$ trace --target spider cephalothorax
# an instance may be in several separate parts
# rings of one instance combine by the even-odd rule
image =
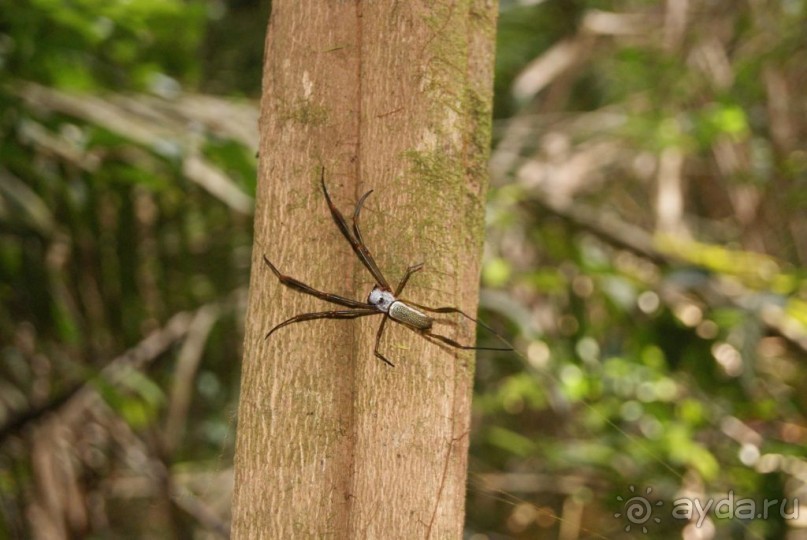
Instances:
[[[379,310],[385,313],[388,313],[390,307],[396,300],[393,294],[389,291],[376,286],[371,292],[368,297],[368,303],[374,306]]]

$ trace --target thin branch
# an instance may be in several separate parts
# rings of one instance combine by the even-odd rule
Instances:
[[[182,439],[192,396],[195,376],[204,351],[204,347],[210,332],[219,315],[219,309],[217,305],[209,305],[201,308],[196,312],[188,329],[187,336],[178,355],[170,396],[167,416],[163,436],[166,452],[170,455]]]
[[[551,203],[546,199],[534,195],[525,205],[532,213],[537,210],[550,213],[591,234],[614,247],[628,251],[665,268],[685,267],[700,268],[711,274],[712,269],[663,251],[656,247],[654,239],[650,234],[639,228],[624,222],[613,216],[605,216],[591,208],[578,204],[566,207]],[[713,309],[717,304],[730,305],[754,313],[761,323],[772,333],[781,337],[800,350],[807,352],[807,333],[796,329],[782,307],[771,302],[765,295],[756,293],[736,285],[739,291],[735,294],[726,294],[715,278],[711,277],[706,279],[709,294],[702,297]]]
[[[165,110],[168,102],[163,100],[163,108],[154,107],[155,102],[144,97],[113,96],[108,99],[89,95],[71,94],[32,83],[21,83],[15,90],[17,96],[33,108],[47,113],[58,112],[75,117],[108,130],[120,136],[165,155],[181,159],[183,173],[191,180],[236,211],[249,216],[253,211],[253,200],[232,179],[202,156],[200,152],[203,137],[192,130],[188,130],[188,126],[203,120],[209,121],[209,117],[186,117],[191,108],[187,107]],[[230,134],[237,140],[242,141],[247,136],[241,129]],[[227,103],[221,99],[216,110],[221,110]],[[240,118],[245,117],[243,106],[237,109]],[[216,127],[220,133],[228,125],[220,123]]]
[[[176,313],[162,328],[156,330],[136,345],[113,360],[97,375],[78,383],[44,403],[17,414],[0,427],[0,445],[7,438],[19,432],[29,424],[38,420],[47,414],[78,403],[86,404],[87,400],[97,397],[93,384],[98,377],[116,383],[131,369],[141,369],[168,350],[175,342],[185,337],[192,324],[193,314],[185,312]]]
[[[562,206],[539,196],[534,196],[525,204],[531,213],[546,212],[554,215],[616,247],[633,253],[651,261],[659,266],[668,266],[682,261],[677,260],[668,255],[661,253],[654,245],[652,237],[642,229],[622,221],[615,217],[606,215],[578,204]]]

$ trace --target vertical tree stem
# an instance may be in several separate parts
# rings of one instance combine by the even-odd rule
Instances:
[[[322,320],[289,325],[264,342],[264,334],[277,323],[299,313],[339,308],[281,286],[260,259],[264,253],[280,270],[318,289],[364,300],[374,284],[333,224],[318,184],[319,166],[326,167],[326,180],[336,205],[349,217],[361,193],[374,189],[363,210],[361,226],[365,241],[393,287],[410,264],[425,262],[425,269],[411,279],[405,294],[417,303],[476,311],[486,181],[496,6],[494,2],[445,0],[421,4],[388,0],[368,2],[306,2],[275,0],[269,27],[260,128],[260,171],[237,443],[233,525],[235,538],[458,538],[462,536],[473,363],[473,354],[440,347],[398,324],[388,324],[381,347],[397,367],[390,368],[372,356],[378,316],[346,321]],[[456,326],[439,326],[441,333],[471,344],[476,330],[460,320]]]

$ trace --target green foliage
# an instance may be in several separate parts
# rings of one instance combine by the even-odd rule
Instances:
[[[584,537],[634,537],[625,531],[626,492],[652,487],[651,502],[671,504],[685,492],[702,500],[730,492],[756,501],[804,498],[795,469],[806,463],[803,369],[807,340],[805,261],[804,187],[798,134],[807,127],[807,120],[796,104],[805,68],[789,59],[805,57],[804,42],[793,42],[791,30],[807,22],[805,4],[767,5],[764,14],[729,2],[692,2],[684,26],[674,30],[660,4],[576,2],[565,18],[554,1],[527,6],[503,2],[497,70],[498,147],[493,150],[494,184],[489,207],[490,248],[483,272],[483,302],[516,336],[519,363],[503,354],[481,358],[477,365],[476,430],[472,443],[475,472],[468,508],[469,531],[517,538],[558,537],[572,518]],[[774,515],[751,521],[709,518],[717,536],[780,537],[795,529],[792,520]],[[682,206],[677,230],[665,230],[658,219],[661,184],[673,176]],[[508,95],[520,72],[548,81],[529,103],[515,104]],[[579,46],[568,70],[550,74],[548,51],[564,39]],[[651,533],[652,537],[679,537],[688,521],[669,519],[669,511]],[[587,510],[582,518],[566,511],[582,500]]]
[[[57,87],[88,91],[111,86],[121,86],[140,89],[153,87],[164,73],[186,80],[199,71],[194,56],[201,41],[206,4],[197,1],[183,2],[176,0],[76,0],[68,2],[60,0],[33,0],[29,2],[5,2],[0,15],[0,35],[4,45],[0,53],[0,60],[7,74],[18,78],[40,81]]]
[[[556,538],[578,526],[582,537],[626,538],[623,500],[652,486],[652,502],[733,493],[756,500],[804,498],[800,473],[807,459],[804,362],[807,339],[807,268],[804,244],[807,201],[807,158],[800,142],[807,130],[801,96],[807,56],[803,36],[807,15],[804,2],[748,4],[694,0],[683,20],[668,12],[677,2],[503,1],[498,36],[492,189],[488,210],[489,244],[482,274],[484,318],[515,343],[518,354],[481,354],[477,363],[467,535]],[[117,528],[156,537],[196,530],[184,521],[143,520],[155,500],[146,496],[121,499],[118,479],[213,474],[229,467],[241,341],[241,320],[251,245],[251,197],[255,190],[255,148],[227,123],[243,105],[229,101],[193,101],[179,90],[197,85],[224,93],[257,93],[265,19],[241,4],[204,39],[207,17],[219,16],[211,3],[167,1],[38,0],[3,4],[0,15],[0,380],[3,421],[70,395],[77,386],[101,398],[78,415],[36,418],[36,430],[12,432],[0,448],[0,536],[31,536],[25,516],[40,463],[65,465],[51,491],[105,501],[108,514],[89,528],[100,537]],[[545,85],[516,99],[510,89],[525,70],[541,68],[540,56],[564,41],[579,46],[567,68],[543,77]],[[775,516],[764,520],[711,519],[717,537],[783,537],[794,532],[793,521]],[[441,155],[406,154],[415,175],[444,170]],[[665,519],[647,537],[681,537],[686,521]],[[166,427],[186,389],[191,398],[177,434]],[[310,125],[324,122],[322,110],[299,108],[291,116]],[[669,186],[680,199],[679,213],[665,219],[662,202],[676,208]],[[110,377],[107,366],[139,364]],[[163,457],[159,474],[140,468]],[[45,434],[54,437],[49,454],[39,442]],[[201,493],[217,492],[222,482],[207,482]],[[151,91],[169,100],[118,91]],[[480,331],[482,344],[496,344]]]
[[[54,472],[39,485],[44,492],[67,494],[80,509],[89,500],[104,501],[105,523],[70,523],[71,535],[109,536],[114,530],[157,537],[193,530],[193,524],[143,519],[148,511],[132,501],[150,498],[121,496],[116,478],[166,478],[184,462],[219,464],[208,469],[213,475],[226,467],[232,449],[241,337],[239,314],[243,311],[251,238],[251,198],[255,188],[256,154],[227,123],[230,106],[242,113],[241,104],[211,100],[196,102],[178,90],[194,85],[201,70],[197,56],[205,30],[207,3],[192,1],[36,1],[3,3],[0,13],[0,327],[0,416],[3,432],[0,448],[0,537],[28,537],[43,534],[44,521],[25,521],[23,507],[37,504],[30,488],[46,469]],[[145,89],[173,100],[130,93]],[[49,507],[48,519],[61,519],[58,508]],[[226,118],[218,119],[206,109],[217,106]],[[177,376],[180,365],[197,367]],[[218,180],[225,194],[209,187]]]

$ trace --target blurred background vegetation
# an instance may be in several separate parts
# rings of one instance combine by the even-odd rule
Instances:
[[[618,0],[501,0],[487,241],[482,282],[482,312],[522,353],[478,355],[466,537],[473,538],[634,538],[646,534],[654,538],[807,538],[807,511],[791,512],[793,499],[807,500],[807,155],[807,3],[803,0]],[[228,529],[232,458],[256,171],[257,107],[269,1],[133,0],[31,0],[0,5],[0,537],[223,537]],[[710,517],[703,521],[671,518],[674,500],[726,498],[731,491],[737,499],[788,501],[784,514],[776,504],[765,519]],[[629,519],[629,498],[646,497],[653,515]]]

